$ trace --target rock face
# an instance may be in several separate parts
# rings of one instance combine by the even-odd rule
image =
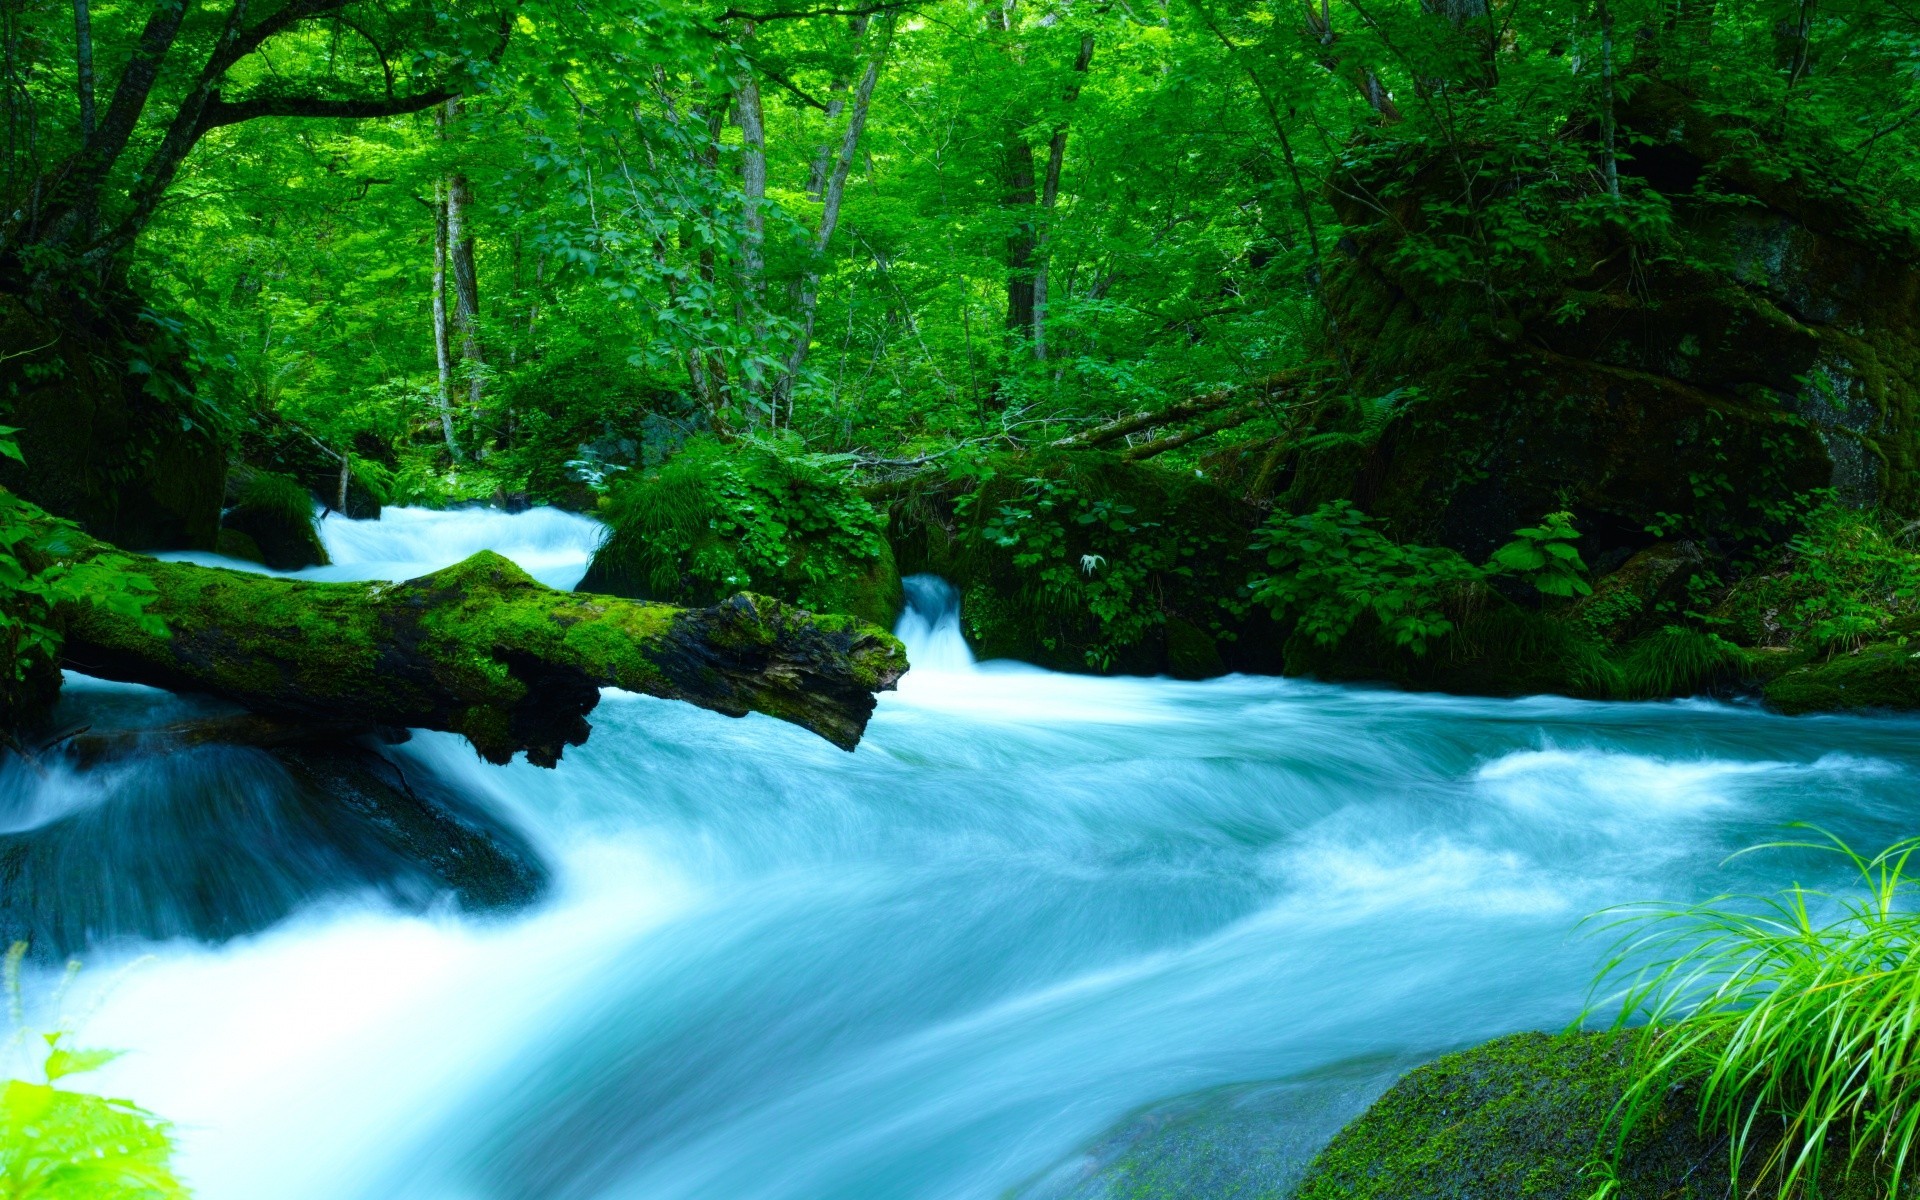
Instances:
[[[1920,500],[1920,278],[1913,235],[1884,227],[1840,183],[1809,170],[1776,172],[1754,162],[1755,133],[1706,114],[1674,86],[1636,79],[1622,125],[1646,141],[1627,164],[1672,210],[1669,242],[1650,253],[1594,226],[1545,247],[1541,268],[1495,305],[1477,281],[1438,282],[1420,267],[1411,239],[1447,233],[1431,199],[1455,184],[1445,163],[1393,162],[1365,193],[1389,196],[1387,217],[1352,204],[1343,262],[1329,273],[1328,298],[1357,393],[1383,399],[1336,422],[1343,434],[1299,452],[1277,481],[1297,512],[1342,496],[1384,520],[1402,541],[1449,545],[1477,558],[1516,527],[1552,510],[1572,509],[1590,557],[1638,550],[1676,532],[1717,549],[1758,539],[1781,527],[1785,504],[1808,489],[1831,488],[1851,503],[1881,502],[1907,512]]]
[[[224,447],[193,404],[191,384],[177,367],[166,328],[142,319],[137,301],[129,297],[107,297],[99,310],[69,300],[70,311],[36,311],[21,297],[0,294],[0,424],[16,426],[25,464],[0,459],[0,484],[96,535],[131,549],[214,549],[227,464]]]

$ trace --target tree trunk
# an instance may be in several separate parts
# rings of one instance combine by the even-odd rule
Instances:
[[[873,90],[889,49],[895,26],[895,13],[890,9],[883,19],[880,42],[870,58],[853,100],[853,109],[838,156],[824,192],[822,217],[809,264],[803,279],[800,300],[800,332],[790,357],[782,390],[790,401],[792,385],[806,359],[817,314],[819,279],[843,203],[846,185],[868,114]]]
[[[1033,270],[1035,185],[1033,154],[1019,126],[1010,126],[1006,133],[1003,161],[1003,206],[1009,214],[1010,228],[1007,238],[1006,327],[1010,333],[1025,336],[1031,332],[1034,318],[1035,278]]]
[[[448,178],[446,218],[450,263],[455,299],[454,321],[462,336],[461,357],[469,376],[469,419],[480,415],[484,386],[484,363],[478,329],[479,303],[474,255],[475,241],[467,226],[467,215],[472,203],[471,185],[464,174],[457,173]]]
[[[1062,117],[1056,124],[1049,148],[1049,156],[1041,194],[1041,224],[1034,283],[1032,336],[1034,357],[1044,363],[1047,358],[1046,331],[1052,217],[1056,206],[1068,129],[1066,113],[1076,102],[1095,47],[1091,34],[1082,36],[1078,55],[1073,66],[1074,73],[1064,91]]]
[[[566,746],[583,744],[602,686],[689,702],[733,717],[756,711],[801,725],[846,750],[857,746],[880,690],[890,689],[907,666],[901,646],[884,632],[847,617],[812,614],[764,597],[742,594],[709,608],[691,609],[548,589],[497,554],[483,551],[452,567],[403,583],[315,583],[124,555],[125,569],[147,577],[156,589],[147,613],[163,618],[170,633],[156,637],[137,619],[99,607],[77,606],[68,616],[63,665],[98,677],[219,696],[271,717],[400,729],[421,728],[461,733],[488,762],[505,763],[521,750],[537,765],[553,766]],[[66,534],[59,557],[73,563],[119,555],[111,546],[77,534]]]
[[[1609,195],[1617,200],[1620,195],[1618,172],[1616,98],[1615,91],[1613,30],[1613,14],[1608,0],[1599,0],[1598,12],[1601,37],[1602,80],[1603,94],[1602,126],[1604,146],[1603,172],[1605,185]]]
[[[88,0],[73,0],[76,38],[75,53],[81,138],[83,148],[93,139],[95,128],[95,90],[90,15]]]
[[[448,254],[448,237],[444,183],[436,181],[434,209],[435,232],[432,283],[432,314],[438,374],[436,403],[445,442],[453,462],[463,461],[463,457],[455,435],[451,400],[452,378],[451,351],[445,301]]]
[[[764,266],[764,210],[767,182],[766,138],[762,102],[753,68],[750,64],[743,74],[736,97],[736,118],[742,134],[741,178],[743,197],[745,236],[741,254],[741,290],[759,343],[766,333],[761,319]],[[763,381],[749,377],[745,382],[749,397],[757,397],[765,390]],[[753,23],[746,22],[742,42],[752,37]],[[770,415],[770,425],[777,426],[777,407]]]

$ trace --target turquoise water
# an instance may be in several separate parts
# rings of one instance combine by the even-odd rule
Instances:
[[[922,663],[882,705],[856,754],[760,716],[737,721],[639,696],[608,694],[590,740],[554,770],[486,767],[457,738],[423,733],[390,754],[526,840],[552,873],[544,899],[511,914],[471,915],[345,874],[290,884],[287,910],[261,931],[224,941],[113,939],[90,952],[80,999],[88,1040],[129,1049],[98,1081],[180,1122],[184,1169],[205,1200],[813,1200],[1113,1195],[1124,1161],[1194,1111],[1255,1111],[1260,1136],[1190,1170],[1278,1183],[1405,1064],[1513,1029],[1565,1026],[1608,944],[1578,927],[1605,905],[1817,881],[1830,865],[1780,852],[1723,860],[1806,819],[1870,847],[1913,831],[1920,722],[1869,718],[1785,719],[1729,705],[1463,700],[1238,676],[1204,683],[1075,677],[967,661],[936,583],[921,582],[904,631]],[[328,527],[336,577],[427,569],[490,542],[563,585],[578,576],[597,529],[574,517],[464,512]],[[265,766],[232,752],[137,770],[140,787],[67,771],[1,781],[12,830],[80,808],[198,802]],[[70,712],[149,721],[180,702],[79,680]],[[283,876],[296,832],[232,837],[225,849],[265,879]]]

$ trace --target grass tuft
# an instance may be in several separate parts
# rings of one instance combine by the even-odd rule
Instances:
[[[1822,830],[1812,840],[1759,847],[1810,850],[1842,856],[1858,875],[1859,886],[1844,896],[1794,887],[1774,897],[1722,897],[1696,905],[1651,907],[1622,917],[1625,931],[1596,987],[1624,978],[1619,1026],[1643,1022],[1633,1082],[1622,1096],[1598,1175],[1604,1179],[1632,1136],[1656,1121],[1663,1101],[1677,1088],[1695,1091],[1701,1128],[1724,1136],[1737,1194],[1794,1197],[1828,1194],[1841,1179],[1855,1195],[1865,1175],[1896,1200],[1914,1168],[1920,1133],[1920,914],[1913,911],[1917,879],[1907,871],[1920,839],[1900,841],[1868,859]]]
[[[1636,640],[1626,649],[1621,666],[1622,683],[1625,696],[1632,699],[1652,699],[1692,695],[1718,684],[1738,679],[1748,665],[1746,655],[1740,648],[1714,634],[1677,626],[1669,626]]]

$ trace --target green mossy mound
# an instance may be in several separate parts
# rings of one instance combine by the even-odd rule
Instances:
[[[886,534],[886,519],[860,492],[816,462],[755,445],[701,439],[689,442],[677,455],[618,488],[603,515],[611,529],[576,591],[704,606],[747,590],[768,595],[819,613],[846,613],[874,625],[891,626],[902,604],[900,578]]]
[[[184,355],[165,325],[147,318],[136,298],[125,294],[98,297],[93,305],[68,297],[0,296],[0,424],[16,426],[24,463],[0,458],[0,485],[102,538],[131,549],[213,549],[217,535],[227,463],[225,449],[195,399],[191,382],[179,364]]]
[[[1850,710],[1912,710],[1920,706],[1920,644],[1901,641],[1876,644],[1825,661],[1790,667],[1768,682],[1763,693],[1769,705],[1789,715]]]
[[[941,479],[890,489],[890,528],[903,570],[944,575],[962,591],[962,622],[980,657],[1016,659],[1059,670],[1204,678],[1233,669],[1278,669],[1278,655],[1271,622],[1249,611],[1246,588],[1251,562],[1250,541],[1261,514],[1196,472],[1165,469],[1098,451],[1045,449],[993,455]]]
[[[1602,1183],[1592,1168],[1598,1150],[1611,1151],[1608,1118],[1630,1080],[1631,1035],[1522,1033],[1441,1058],[1408,1074],[1366,1112],[1340,1132],[1312,1163],[1293,1200],[1588,1200]],[[1731,1194],[1725,1141],[1698,1131],[1691,1094],[1684,1090],[1669,1096],[1662,1110],[1637,1133],[1620,1159],[1614,1200],[1716,1200]],[[1827,1179],[1816,1193],[1830,1200],[1867,1200],[1879,1193],[1864,1173],[1851,1180]]]
[[[274,570],[295,570],[329,563],[320,535],[312,495],[293,478],[269,472],[247,472],[239,481],[234,505],[224,514],[218,548],[235,557],[257,561]]]

